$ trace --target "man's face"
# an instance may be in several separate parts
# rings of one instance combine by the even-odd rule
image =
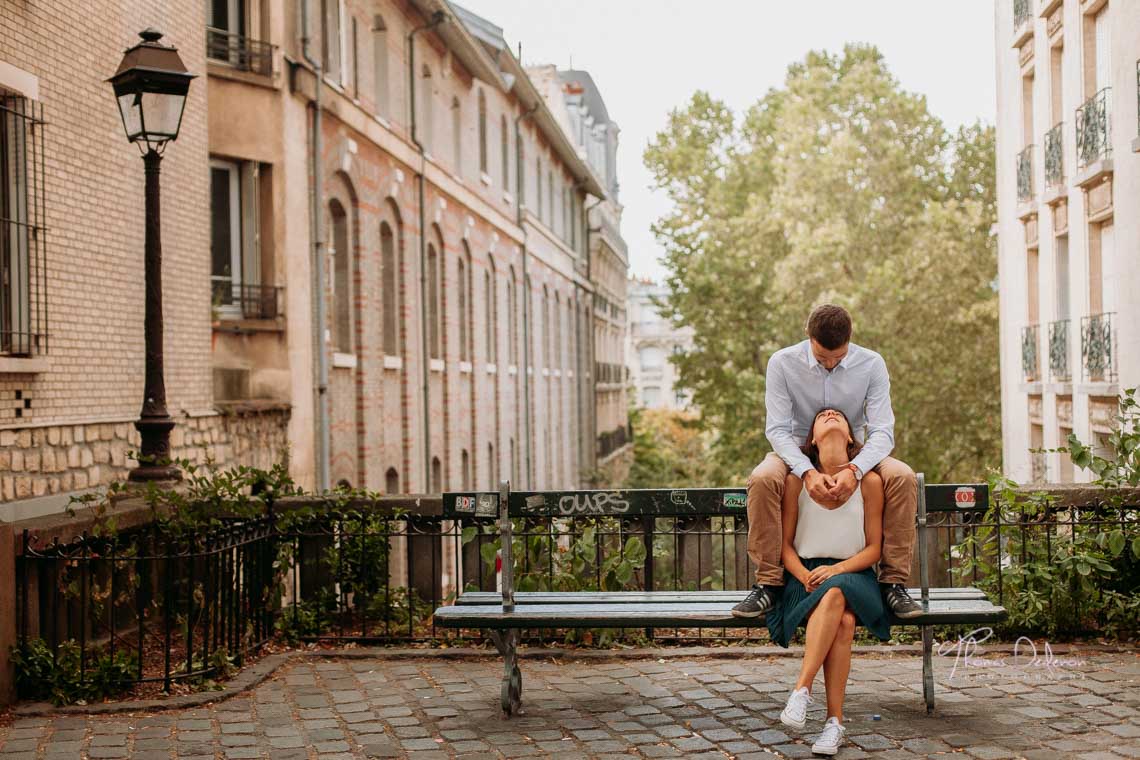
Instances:
[[[840,363],[847,354],[849,346],[848,342],[835,349],[829,349],[825,348],[813,338],[810,341],[812,353],[817,362],[827,370],[832,370]]]

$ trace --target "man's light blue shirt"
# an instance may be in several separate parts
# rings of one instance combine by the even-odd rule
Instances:
[[[775,451],[799,478],[813,465],[799,447],[807,441],[816,413],[825,408],[837,408],[849,418],[854,438],[865,445],[853,461],[861,473],[866,473],[879,464],[894,449],[894,417],[890,399],[890,380],[884,360],[878,353],[851,343],[843,360],[829,372],[813,356],[809,339],[778,351],[768,361],[766,377],[766,436]]]

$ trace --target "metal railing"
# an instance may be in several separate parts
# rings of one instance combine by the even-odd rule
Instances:
[[[1063,381],[1071,380],[1071,373],[1069,357],[1069,341],[1070,319],[1063,319],[1049,323],[1048,339],[1050,376],[1052,380]]]
[[[1030,201],[1034,196],[1033,153],[1036,145],[1028,145],[1017,156],[1016,178],[1017,184],[1017,194],[1019,202]]]
[[[1111,156],[1111,131],[1110,108],[1111,88],[1105,87],[1076,109],[1076,145],[1078,166],[1083,168],[1097,161]]]
[[[625,382],[628,378],[628,370],[624,364],[615,363],[597,362],[595,366],[595,380],[599,383],[620,383]]]
[[[1083,317],[1081,325],[1081,345],[1083,376],[1085,380],[1093,381],[1114,382],[1117,378],[1116,336],[1113,324],[1115,313],[1102,313]]]
[[[1032,382],[1040,379],[1038,342],[1039,326],[1035,324],[1027,326],[1022,329],[1021,344],[1021,356],[1023,377],[1026,382]]]
[[[210,60],[224,62],[241,71],[246,71],[265,76],[273,76],[273,54],[274,46],[268,43],[252,39],[221,29],[208,27],[206,35],[206,55]]]
[[[1013,27],[1016,31],[1023,25],[1032,21],[1032,12],[1030,0],[1014,0],[1013,5]]]
[[[1044,178],[1046,187],[1050,188],[1061,187],[1064,183],[1063,138],[1063,123],[1058,123],[1045,134],[1044,143]]]
[[[620,426],[610,431],[599,434],[597,438],[597,457],[604,457],[617,450],[632,440],[632,425]]]
[[[212,282],[212,302],[221,317],[249,319],[276,319],[281,313],[279,306],[279,295],[281,288],[276,286],[248,284],[234,284],[227,280],[217,280]]]

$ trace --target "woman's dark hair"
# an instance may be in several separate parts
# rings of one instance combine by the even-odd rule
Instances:
[[[828,411],[833,411],[840,415],[847,424],[852,440],[847,446],[847,454],[850,462],[862,449],[863,445],[854,439],[854,432],[847,416],[839,409],[832,407],[824,407],[818,411],[814,417],[805,442],[800,448],[803,453],[807,456],[816,469],[820,468],[818,447],[813,442],[814,426],[820,415]]]
[[[824,304],[814,309],[808,319],[807,330],[809,337],[815,340],[824,348],[828,350],[835,350],[849,343],[852,331],[852,321],[850,315],[843,307],[832,304]]]

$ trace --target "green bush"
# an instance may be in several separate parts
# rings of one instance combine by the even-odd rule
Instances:
[[[56,647],[54,662],[50,647],[39,637],[13,648],[12,657],[18,692],[21,698],[51,702],[56,705],[85,704],[121,695],[130,688],[137,670],[136,658],[120,651],[112,655],[93,648],[88,648],[86,668],[81,670],[81,649],[73,639],[63,642]]]

